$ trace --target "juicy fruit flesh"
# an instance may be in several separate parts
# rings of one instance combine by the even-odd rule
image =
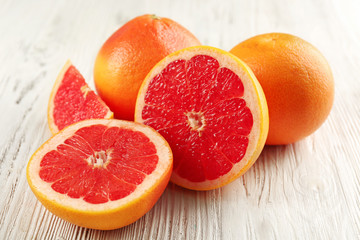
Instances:
[[[64,75],[63,79],[57,91],[57,93],[54,99],[54,109],[53,116],[55,124],[58,128],[60,130],[69,125],[76,122],[87,119],[94,118],[101,118],[105,117],[108,112],[107,107],[100,102],[98,97],[95,92],[90,89],[86,83],[83,77],[74,66],[70,66]]]
[[[240,78],[228,68],[220,66],[218,61],[212,57],[205,55],[197,55],[188,60],[179,59],[172,62],[150,81],[144,100],[145,104],[142,110],[142,118],[144,123],[152,127],[164,136],[172,149],[174,157],[173,171],[181,177],[193,182],[199,182],[216,179],[230,171],[234,165],[242,160],[246,152],[249,141],[248,137],[253,125],[253,116],[244,99],[244,87]]]
[[[40,163],[40,171],[39,175],[42,180],[51,184],[52,189],[59,193],[67,195],[72,198],[80,198],[89,203],[96,204],[121,199],[132,193],[140,183],[142,183],[146,176],[152,173],[156,167],[159,159],[154,144],[141,132],[115,127],[108,127],[104,125],[93,125],[95,126],[85,127],[80,129],[72,136],[67,139],[55,149],[47,153],[42,159]]]

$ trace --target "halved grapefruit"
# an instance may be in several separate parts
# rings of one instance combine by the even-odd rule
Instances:
[[[132,223],[149,211],[162,194],[170,178],[172,169],[172,152],[167,142],[158,132],[147,126],[137,123],[111,119],[92,119],[82,121],[66,127],[43,144],[32,156],[27,167],[27,179],[30,187],[36,196],[47,209],[56,215],[70,222],[83,227],[105,230],[119,228]]]
[[[65,127],[71,124],[82,120],[89,119],[103,118],[108,119],[113,118],[113,114],[107,106],[94,91],[90,89],[86,83],[84,78],[76,68],[72,64],[69,60],[68,60],[59,74],[56,80],[51,93],[48,105],[48,122],[50,130],[54,134]]]
[[[150,72],[145,79],[140,89],[136,104],[135,121],[149,125],[161,133],[171,146],[174,156],[174,166],[171,181],[186,188],[198,190],[206,190],[218,188],[232,181],[244,173],[251,167],[262,151],[268,132],[268,109],[263,91],[252,71],[240,60],[232,54],[216,48],[205,46],[197,46],[184,49],[171,54],[158,63]]]

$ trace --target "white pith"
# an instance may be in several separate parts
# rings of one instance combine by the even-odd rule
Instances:
[[[205,121],[205,117],[204,117],[203,113],[199,112],[188,112],[187,114],[186,112],[187,120],[189,125],[192,130],[197,131],[200,133],[205,127],[206,125]],[[196,119],[195,120],[195,116],[200,117],[200,120]]]
[[[29,163],[28,169],[29,183],[31,187],[41,194],[42,194],[51,201],[65,207],[76,209],[76,211],[91,211],[93,212],[110,210],[124,206],[132,200],[138,198],[146,192],[153,188],[154,185],[159,184],[159,180],[168,172],[172,165],[172,153],[166,141],[155,131],[151,128],[143,125],[127,121],[117,120],[94,119],[92,120],[86,120],[72,125],[55,135],[40,147],[36,153],[32,157]],[[64,194],[58,193],[51,188],[51,184],[44,181],[39,177],[40,165],[40,161],[46,153],[54,149],[72,135],[80,128],[95,124],[101,124],[110,127],[118,127],[141,131],[143,133],[154,143],[159,158],[158,163],[154,171],[145,177],[144,181],[136,187],[135,191],[129,195],[121,199],[99,204],[92,204],[85,201],[81,198],[72,198]],[[100,161],[96,164],[101,164],[101,159]]]
[[[150,82],[163,69],[172,62],[179,59],[189,60],[194,56],[204,54],[212,57],[218,60],[220,67],[218,68],[225,67],[229,69],[239,76],[243,83],[244,87],[244,96],[242,97],[246,102],[247,107],[251,110],[253,117],[253,126],[251,132],[248,137],[249,139],[249,144],[245,155],[239,163],[234,164],[232,169],[226,174],[215,180],[207,180],[200,182],[193,182],[181,177],[174,170],[171,178],[172,182],[176,183],[183,186],[194,189],[211,189],[215,186],[220,186],[224,183],[234,179],[234,177],[239,176],[239,174],[247,164],[251,164],[256,160],[253,156],[257,154],[259,141],[262,125],[262,114],[259,108],[260,103],[259,92],[260,90],[262,95],[262,89],[259,90],[259,86],[255,86],[254,82],[250,79],[256,79],[256,78],[248,67],[240,60],[235,57],[230,57],[228,52],[211,47],[202,46],[198,47],[190,47],[188,51],[180,51],[170,55],[157,64],[151,71],[145,79],[139,93],[137,100],[135,114],[135,121],[143,123],[142,110],[145,105],[145,95]]]
[[[108,157],[110,154],[110,152],[108,151],[102,151],[104,150],[96,152],[95,151],[94,155],[88,157],[86,160],[88,163],[88,164],[93,166],[94,167],[102,168],[106,167],[109,163],[110,162],[110,158]]]

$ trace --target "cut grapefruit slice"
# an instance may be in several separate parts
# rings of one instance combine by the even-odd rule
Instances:
[[[72,64],[69,60],[68,60],[61,71],[56,80],[51,93],[48,105],[48,122],[50,130],[54,134],[65,127],[71,124],[82,120],[89,119],[103,118],[108,119],[113,118],[113,114],[107,106],[94,91],[90,89],[82,75],[79,72]]]
[[[171,146],[174,156],[174,166],[171,181],[186,188],[198,190],[206,190],[218,188],[232,181],[247,171],[257,159],[263,148],[268,132],[268,111],[266,101],[262,89],[251,70],[240,60],[232,54],[216,48],[205,46],[185,48],[168,56],[158,63],[149,73],[141,86],[137,100],[135,115],[135,121],[149,125],[162,134]]]
[[[41,146],[32,156],[27,167],[27,179],[30,187],[36,196],[47,209],[56,215],[70,222],[83,227],[105,230],[119,228],[132,223],[149,211],[162,194],[170,178],[172,169],[172,154],[169,145],[161,135],[150,127],[137,123],[111,119],[93,119],[82,121],[69,126],[56,134]]]

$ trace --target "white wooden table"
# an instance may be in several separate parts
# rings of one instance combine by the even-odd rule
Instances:
[[[360,16],[360,0],[295,0],[259,0],[255,1],[237,0],[203,0],[95,1],[0,0],[0,217],[0,239],[213,239],[360,239]],[[242,177],[221,189],[205,192],[189,191],[171,184],[151,211],[132,225],[114,231],[99,231],[77,227],[54,216],[38,202],[26,183],[26,165],[32,153],[51,135],[47,125],[47,103],[52,86],[59,71],[67,59],[71,59],[93,88],[92,70],[97,51],[108,36],[127,21],[144,13],[155,13],[160,16],[169,17],[183,25],[196,35],[202,43],[228,50],[239,42],[257,34],[276,31],[294,34],[314,44],[327,58],[333,70],[336,87],[335,102],[329,118],[316,133],[303,140],[289,146],[266,147],[255,165]]]

